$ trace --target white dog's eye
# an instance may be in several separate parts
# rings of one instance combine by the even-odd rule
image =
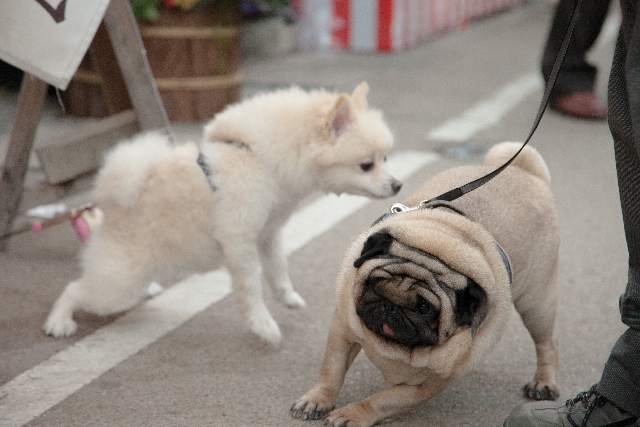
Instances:
[[[373,163],[375,162],[368,162],[360,164],[360,168],[365,172],[369,172],[369,171],[373,170],[375,164]]]

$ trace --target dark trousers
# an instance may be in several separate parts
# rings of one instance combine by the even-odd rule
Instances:
[[[581,7],[580,14],[572,35],[565,58],[552,93],[552,98],[570,93],[582,91],[592,91],[595,84],[597,69],[586,61],[586,54],[597,38],[600,32],[608,11],[610,0],[584,0]],[[544,79],[548,81],[554,61],[570,22],[576,0],[560,0],[557,5],[545,48],[543,52],[541,68]]]
[[[619,407],[636,416],[640,416],[640,17],[637,0],[621,0],[623,20],[615,51],[609,85],[609,125],[613,137],[623,220],[629,255],[629,270],[627,287],[620,299],[621,321],[629,327],[614,345],[598,386],[598,391]],[[587,5],[593,1],[587,0],[582,5]]]

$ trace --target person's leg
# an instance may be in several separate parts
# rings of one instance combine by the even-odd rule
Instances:
[[[544,402],[520,405],[514,409],[504,423],[505,427],[526,427],[559,426],[566,427],[580,425],[592,427],[615,425],[619,427],[629,426],[637,422],[640,412],[640,110],[640,21],[637,0],[621,0],[623,21],[614,56],[609,86],[609,123],[614,142],[621,206],[629,256],[629,270],[627,287],[620,301],[621,319],[629,328],[619,339],[614,346],[599,383],[586,392],[581,393],[561,407]]]
[[[597,69],[586,61],[586,54],[598,37],[608,11],[610,0],[587,0],[582,3],[579,17],[576,23],[569,46],[552,94],[554,97],[574,92],[585,91],[592,91],[595,83]],[[546,82],[549,78],[554,62],[570,22],[576,0],[560,0],[556,7],[554,16],[542,57],[542,73]]]
[[[586,55],[599,35],[608,11],[610,0],[588,0],[583,2],[565,57],[550,98],[550,108],[564,114],[579,118],[604,120],[607,116],[607,109],[605,104],[599,100],[594,91],[597,72],[597,68],[587,62]],[[554,17],[542,57],[541,68],[544,79],[548,81],[554,62],[571,19],[576,0],[560,0],[556,7]]]
[[[610,77],[609,98],[610,126],[614,142],[621,206],[629,256],[629,270],[627,287],[620,300],[621,319],[629,328],[620,338],[614,346],[598,386],[598,391],[621,408],[640,417],[640,126],[640,56],[640,18],[637,1],[621,0],[624,22],[618,43],[621,47],[617,47]]]

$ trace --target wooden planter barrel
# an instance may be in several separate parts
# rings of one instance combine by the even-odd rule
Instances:
[[[104,94],[103,81],[101,74],[97,72],[90,55],[88,53],[83,59],[78,69],[70,82],[66,91],[60,92],[64,107],[67,112],[80,117],[95,117],[102,118],[110,115]],[[122,90],[126,90],[123,85]]]
[[[227,105],[239,100],[242,77],[240,66],[240,39],[239,12],[218,9],[215,3],[189,12],[161,9],[159,19],[151,23],[140,23],[139,27],[151,69],[170,121],[201,121],[209,119]],[[77,115],[102,117],[112,113],[105,107],[104,94],[104,76],[87,55],[65,94],[67,107],[70,112]]]

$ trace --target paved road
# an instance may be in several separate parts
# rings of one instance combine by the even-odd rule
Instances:
[[[277,350],[264,344],[245,329],[225,273],[195,277],[176,285],[158,297],[124,315],[103,318],[81,313],[79,333],[68,340],[45,337],[40,328],[50,306],[67,282],[79,274],[76,259],[80,247],[70,227],[60,226],[38,235],[22,235],[12,240],[9,250],[0,254],[0,425],[59,426],[201,426],[316,426],[322,423],[293,420],[287,415],[290,404],[314,383],[322,359],[332,306],[333,282],[344,250],[355,236],[388,209],[392,201],[372,201],[348,197],[319,199],[294,218],[287,229],[291,278],[309,305],[305,310],[289,310],[278,305],[267,294],[268,305],[282,329],[284,340]],[[524,139],[536,112],[543,84],[536,70],[552,12],[546,2],[533,1],[525,7],[474,23],[462,31],[449,33],[410,51],[388,55],[334,53],[293,55],[276,60],[248,62],[245,66],[245,94],[295,83],[305,87],[324,87],[349,91],[364,79],[371,85],[370,103],[382,109],[396,137],[393,165],[406,182],[400,199],[431,175],[454,165],[479,162],[483,152],[494,142]],[[611,138],[606,123],[579,121],[548,112],[532,142],[548,162],[559,207],[562,234],[559,307],[557,333],[560,343],[559,383],[563,401],[596,382],[611,345],[623,329],[617,313],[617,301],[626,281],[626,251],[619,207]],[[523,401],[519,388],[531,378],[535,365],[533,345],[515,312],[499,345],[479,367],[436,398],[390,421],[389,426],[498,426],[512,407]],[[387,386],[378,371],[361,354],[350,371],[337,403],[344,406]],[[50,202],[60,195],[81,198],[87,183],[53,191],[37,179],[42,175],[34,161],[23,208]],[[592,54],[603,73],[597,89],[604,96],[616,21]],[[37,138],[75,125],[49,112]],[[199,135],[199,125],[180,125],[176,133],[183,138]],[[0,101],[4,116],[10,117],[10,96]]]

